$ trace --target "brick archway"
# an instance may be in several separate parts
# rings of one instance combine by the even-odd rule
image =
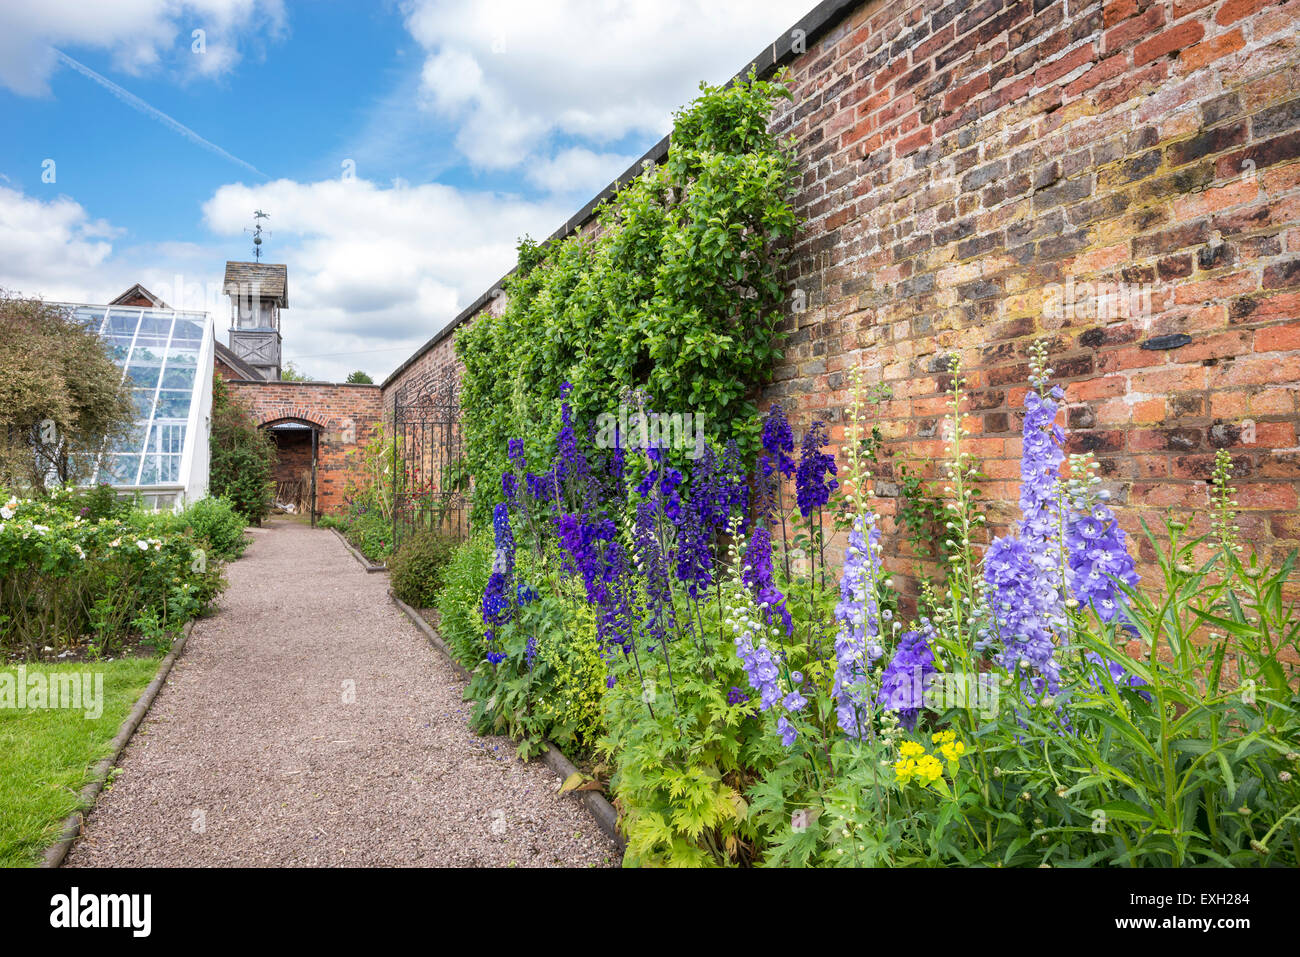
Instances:
[[[367,443],[382,415],[381,390],[375,385],[305,382],[265,382],[237,381],[226,384],[231,394],[246,407],[259,428],[270,429],[278,424],[296,423],[309,427],[316,441],[316,508],[322,514],[343,508],[349,484],[364,481],[363,456],[353,453]],[[280,430],[277,445],[287,446],[296,444],[282,433],[293,430]],[[286,481],[291,479],[292,468],[286,468]]]

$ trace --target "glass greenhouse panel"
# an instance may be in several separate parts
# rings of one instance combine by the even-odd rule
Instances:
[[[130,385],[137,416],[135,428],[105,454],[92,481],[143,493],[145,501],[166,508],[207,493],[206,446],[211,405],[213,324],[207,314],[179,312],[172,309],[65,304],[74,316],[98,332]]]

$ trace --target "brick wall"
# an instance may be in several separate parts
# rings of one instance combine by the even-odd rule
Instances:
[[[789,286],[805,290],[809,309],[789,317],[790,349],[766,394],[793,406],[799,426],[817,413],[842,423],[847,367],[857,363],[893,390],[879,423],[899,459],[942,456],[946,351],[959,351],[971,391],[968,448],[982,460],[999,519],[1014,518],[1027,348],[1047,337],[1056,374],[1066,385],[1069,451],[1093,451],[1129,531],[1169,506],[1195,511],[1195,530],[1206,530],[1207,480],[1216,448],[1230,448],[1240,476],[1243,533],[1267,552],[1299,545],[1296,389],[1300,373],[1300,2],[987,0],[979,3],[866,3],[791,68],[795,99],[774,118],[774,130],[796,137],[803,175],[800,202],[808,226],[795,247]]]
[[[317,482],[317,509],[323,513],[335,511],[342,507],[348,477],[359,477],[360,448],[369,440],[382,413],[381,390],[375,385],[299,382],[270,382],[233,381],[226,383],[231,396],[247,406],[260,426],[287,420],[298,420],[319,426]],[[294,465],[293,461],[285,463],[284,474],[288,477]]]
[[[1047,338],[1058,379],[1066,388],[1070,451],[1093,451],[1127,529],[1173,505],[1206,527],[1207,478],[1216,448],[1230,448],[1238,471],[1243,533],[1266,553],[1300,545],[1296,398],[1300,366],[1300,0],[1109,0],[898,1],[860,4],[789,63],[794,99],[773,116],[773,130],[794,137],[802,175],[796,204],[807,226],[791,248],[791,300],[786,357],[759,398],[785,404],[799,432],[815,414],[831,419],[835,441],[842,441],[847,369],[856,364],[893,392],[878,414],[888,451],[917,467],[944,453],[945,355],[960,352],[970,394],[967,449],[982,459],[995,520],[1014,519],[1027,351],[1036,339]],[[454,360],[448,335],[385,384],[385,398]],[[891,569],[903,576],[912,566],[905,541],[889,535]],[[890,464],[880,485],[882,513],[894,514]]]

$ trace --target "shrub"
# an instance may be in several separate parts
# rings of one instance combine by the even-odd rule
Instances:
[[[227,499],[248,524],[259,525],[270,512],[274,493],[273,472],[277,458],[274,442],[266,432],[258,427],[246,409],[230,397],[220,375],[214,378],[210,447],[209,485],[211,494]]]
[[[337,528],[372,563],[385,563],[393,550],[393,530],[391,518],[387,517],[374,507],[354,501],[342,511],[334,515],[324,516],[317,523],[324,528]]]
[[[15,488],[42,495],[49,485],[74,486],[90,474],[100,453],[130,429],[136,414],[129,381],[124,380],[97,331],[75,320],[59,308],[39,301],[20,299],[0,289],[0,368],[5,372],[0,378],[0,488]]]
[[[425,531],[417,533],[404,542],[392,555],[388,561],[392,589],[399,599],[416,608],[433,607],[443,583],[444,572],[457,544],[442,534]]]
[[[219,496],[209,496],[187,506],[179,516],[181,524],[189,527],[196,537],[206,542],[214,555],[223,560],[237,559],[250,544],[244,533],[246,523],[243,516],[238,513],[230,500]]]
[[[112,654],[131,633],[166,642],[188,621],[202,612],[224,585],[220,562],[206,554],[203,542],[179,530],[176,516],[133,511],[122,517],[87,521],[79,514],[69,517],[71,495],[62,495],[51,501],[10,499],[0,505],[0,650],[18,652],[35,659],[46,647],[60,649],[87,640],[93,653]]]
[[[436,604],[439,614],[439,632],[458,662],[470,670],[476,667],[486,652],[480,604],[492,567],[492,538],[478,533],[456,548],[443,572],[443,584],[436,597]]]

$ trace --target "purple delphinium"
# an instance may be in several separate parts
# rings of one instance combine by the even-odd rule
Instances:
[[[1086,513],[1073,515],[1067,526],[1066,539],[1071,592],[1081,605],[1092,607],[1102,622],[1109,623],[1123,619],[1123,593],[1118,583],[1135,586],[1139,580],[1133,559],[1127,550],[1126,535],[1107,506],[1096,502]]]
[[[673,613],[667,563],[659,544],[656,528],[656,514],[654,502],[643,500],[637,504],[634,531],[634,542],[637,564],[645,584],[647,618],[644,624],[644,630],[649,640],[648,649],[652,650],[666,640],[667,630],[673,627]]]
[[[748,476],[738,443],[733,438],[725,445],[722,461],[721,470],[725,478],[723,483],[726,490],[728,512],[736,512],[742,516],[747,516],[749,511],[749,491]]]
[[[522,439],[512,438],[507,441],[508,453],[508,459],[515,467],[518,472],[523,473],[527,472],[524,454],[524,448]]]
[[[864,687],[871,664],[883,655],[879,637],[879,610],[874,584],[880,573],[879,530],[871,512],[856,516],[848,537],[840,585],[840,600],[836,605],[835,616],[840,626],[834,642],[836,667],[831,696],[835,697],[839,727],[852,737],[859,738],[866,732],[858,718],[870,708]]]
[[[1084,658],[1096,668],[1088,674],[1088,681],[1094,687],[1099,689],[1103,687],[1100,675],[1100,669],[1105,668],[1109,673],[1111,680],[1117,687],[1137,690],[1138,694],[1146,700],[1152,701],[1150,692],[1141,690],[1147,683],[1139,676],[1130,672],[1120,661],[1111,659],[1103,660],[1101,656],[1094,652],[1090,651],[1084,653]]]
[[[816,418],[804,434],[796,477],[796,502],[804,518],[808,518],[817,509],[827,504],[831,494],[838,486],[838,482],[830,477],[837,473],[834,456],[822,451],[828,441],[826,422]]]
[[[793,634],[793,624],[784,596],[774,585],[771,557],[771,544],[770,531],[765,523],[760,522],[755,526],[748,542],[743,561],[745,568],[743,579],[760,604],[765,604],[764,614],[770,624],[774,615],[779,616],[787,636]]]
[[[494,506],[493,519],[495,546],[493,566],[482,600],[482,618],[487,628],[484,638],[490,643],[496,640],[496,628],[508,622],[512,616],[510,580],[514,569],[515,545],[510,525],[507,504],[502,502]],[[505,654],[490,651],[486,657],[493,665],[504,659]]]
[[[749,696],[743,690],[736,686],[731,686],[727,695],[727,701],[729,705],[737,705],[749,701]]]
[[[997,661],[1011,672],[1022,673],[1035,694],[1054,693],[1059,689],[1059,663],[1056,659],[1054,636],[1065,624],[1061,576],[1062,557],[1059,536],[1063,516],[1059,472],[1063,459],[1064,432],[1054,421],[1064,393],[1057,386],[1044,395],[1032,390],[1026,394],[1021,467],[1020,505],[1022,513],[1017,535],[998,538],[990,545],[984,560],[985,580],[989,587],[988,598],[1001,648]]]
[[[931,641],[933,627],[928,620],[923,620],[924,631],[911,630],[902,634],[893,657],[882,673],[880,690],[876,700],[882,709],[896,711],[902,726],[910,730],[915,727],[919,713],[924,704],[926,676],[936,672]]]
[[[745,671],[749,684],[759,696],[759,708],[765,711],[777,705],[783,696],[779,681],[779,666],[768,645],[765,637],[748,630],[743,630],[736,633],[735,642],[737,654]]]
[[[787,479],[793,477],[795,470],[795,464],[790,454],[794,450],[793,435],[780,403],[772,402],[763,424],[761,438],[762,445],[768,456],[768,475],[774,467]]]
[[[517,479],[513,473],[508,471],[502,474],[502,490],[505,497],[508,502],[514,502],[517,490]]]

